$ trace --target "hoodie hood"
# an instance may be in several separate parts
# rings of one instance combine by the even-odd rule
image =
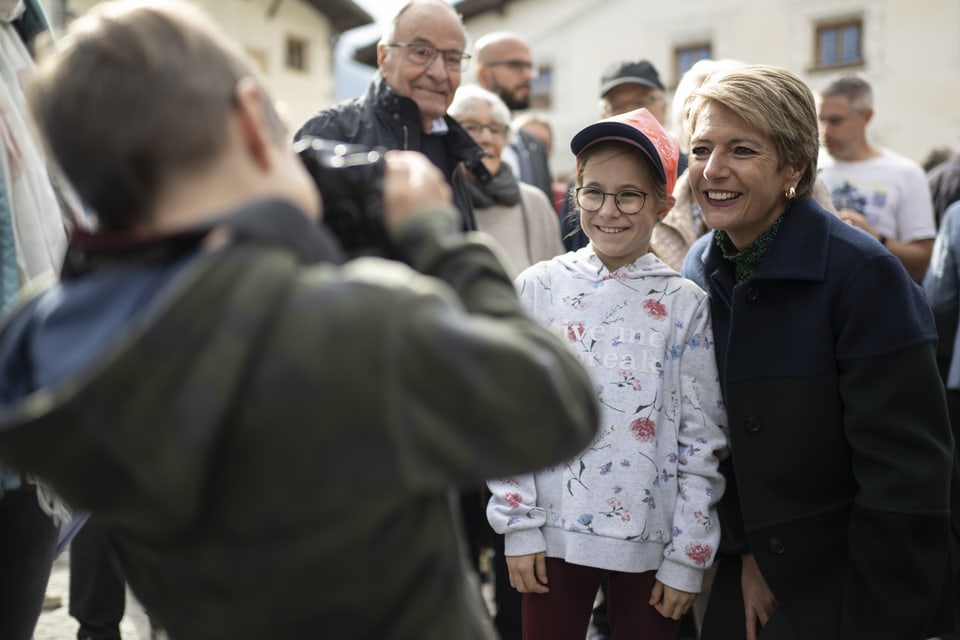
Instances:
[[[607,269],[593,250],[592,245],[589,244],[578,250],[554,258],[559,261],[568,269],[591,281],[599,282],[612,279],[625,280],[631,280],[654,276],[681,278],[680,274],[652,253],[648,252],[636,260],[623,266],[612,272]]]

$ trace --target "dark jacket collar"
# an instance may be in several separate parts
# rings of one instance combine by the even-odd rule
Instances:
[[[754,275],[754,279],[779,279],[823,281],[826,276],[831,226],[837,223],[835,217],[821,207],[811,197],[794,202],[790,207],[777,234],[776,240]],[[711,238],[702,256],[706,275],[716,277],[718,270],[723,271],[726,264],[719,248]]]
[[[378,73],[369,86],[364,100],[369,104],[373,104],[377,108],[386,112],[407,124],[416,126],[419,132],[421,124],[419,108],[415,101],[406,96],[402,96],[383,80],[382,76]]]
[[[422,126],[419,108],[413,99],[399,94],[383,80],[378,73],[369,86],[364,100],[388,115],[391,119],[395,118],[406,126],[414,128],[418,137],[426,134],[421,131]],[[486,153],[460,125],[454,118],[445,114],[443,118],[448,128],[448,132],[444,136],[447,148],[455,162],[461,162],[483,183],[492,177],[480,160]]]

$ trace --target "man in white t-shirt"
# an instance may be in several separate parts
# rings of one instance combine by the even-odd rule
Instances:
[[[914,279],[920,280],[927,270],[936,233],[931,194],[922,168],[914,161],[888,150],[871,145],[865,131],[873,115],[871,86],[855,74],[834,79],[820,94],[819,115],[823,145],[829,155],[822,158],[820,175],[830,189],[834,204],[842,219],[872,235],[897,256]]]

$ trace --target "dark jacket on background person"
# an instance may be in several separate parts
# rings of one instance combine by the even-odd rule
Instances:
[[[508,278],[490,247],[457,231],[456,212],[411,218],[393,236],[403,258],[427,277],[396,261],[365,257],[339,265],[320,228],[284,202],[262,202],[220,221],[238,239],[222,248],[200,248],[200,233],[184,233],[143,243],[120,238],[75,238],[68,253],[63,282],[24,305],[0,334],[0,365],[6,385],[0,423],[0,461],[46,479],[72,506],[93,512],[92,520],[107,532],[135,596],[176,640],[245,639],[468,640],[492,638],[482,600],[465,567],[453,501],[457,487],[560,462],[586,445],[596,431],[598,415],[592,384],[565,345],[527,317]],[[61,358],[53,366],[35,356],[57,352]],[[46,387],[38,389],[35,373],[46,368]]]
[[[947,396],[947,400],[955,446],[960,440],[960,353],[960,343],[957,338],[960,321],[960,245],[960,202],[955,202],[943,212],[929,267],[922,284],[936,322],[938,337],[938,365]],[[960,542],[960,462],[955,449],[953,482],[951,488],[951,517],[954,539]],[[953,568],[956,577],[954,599],[960,598],[957,588],[960,584],[960,563],[955,562]],[[959,543],[954,551],[960,551]]]
[[[294,139],[311,136],[374,147],[381,146],[389,150],[405,150],[424,151],[422,139],[426,134],[422,132],[419,108],[413,99],[398,94],[378,75],[371,83],[365,95],[354,99],[342,102],[321,111],[311,118],[296,132]],[[449,131],[441,136],[446,154],[446,166],[437,165],[444,173],[453,191],[454,204],[461,213],[463,230],[475,230],[476,226],[471,202],[461,162],[483,183],[491,178],[481,161],[484,151],[453,118],[447,115],[444,119]]]
[[[942,380],[946,388],[955,392],[960,392],[960,343],[957,339],[960,322],[960,201],[946,208],[941,220],[931,257],[930,265],[922,283],[937,324],[938,334],[938,353]],[[953,427],[960,430],[960,420]]]
[[[785,633],[774,637],[819,640],[865,638],[920,640],[952,628],[948,602],[949,491],[953,446],[934,354],[937,335],[924,295],[895,258],[877,242],[806,199],[791,204],[772,245],[753,276],[737,284],[732,263],[724,259],[712,233],[700,238],[688,254],[683,273],[704,287],[710,297],[720,374],[730,426],[731,456],[724,467],[729,486],[720,503],[722,555],[704,624],[704,639],[742,638],[744,619],[738,572],[724,580],[724,562],[738,566],[741,553],[751,552],[780,606],[770,623]],[[707,635],[713,613],[728,617],[727,631]]]
[[[519,181],[538,187],[547,197],[552,204],[554,198],[552,174],[549,167],[549,160],[543,143],[533,136],[521,129],[514,132],[514,140],[510,145],[516,153],[520,172]]]
[[[944,213],[949,206],[960,199],[960,156],[956,156],[936,166],[927,173],[927,178],[933,203],[935,220],[938,227],[941,223]]]

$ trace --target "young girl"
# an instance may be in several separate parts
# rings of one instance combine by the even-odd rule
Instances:
[[[591,242],[585,247],[528,268],[516,279],[520,295],[533,315],[567,340],[593,378],[603,412],[600,433],[587,449],[566,463],[532,474],[491,481],[488,518],[495,531],[504,535],[511,585],[523,594],[523,630],[525,640],[583,640],[602,575],[609,575],[608,611],[614,638],[675,639],[679,618],[691,606],[720,538],[715,508],[724,487],[717,460],[726,453],[724,417],[706,294],[648,251],[653,227],[675,203],[670,193],[677,179],[677,145],[645,108],[586,126],[570,142],[577,161],[576,199],[582,227]]]

